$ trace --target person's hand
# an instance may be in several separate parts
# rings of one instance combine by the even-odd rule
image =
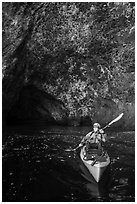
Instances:
[[[105,130],[101,129],[98,131],[102,134],[105,132],[103,131]]]

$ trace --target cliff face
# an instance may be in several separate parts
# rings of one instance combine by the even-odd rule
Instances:
[[[23,121],[34,120],[41,121],[41,120],[45,121],[45,125],[48,124],[55,124],[75,126],[91,126],[95,122],[99,122],[102,127],[106,125],[111,121],[116,118],[123,111],[124,115],[121,120],[113,124],[111,128],[113,129],[117,128],[121,128],[125,130],[130,129],[134,129],[135,125],[135,103],[123,103],[119,101],[114,101],[103,98],[97,98],[93,103],[94,108],[94,112],[90,113],[90,112],[84,117],[81,115],[73,117],[69,116],[69,112],[61,100],[57,100],[56,98],[32,85],[28,85],[23,88],[19,94],[19,98],[13,106],[7,115],[7,119],[8,123],[23,122]]]
[[[2,83],[3,93],[3,124],[5,127],[5,122],[13,123],[18,121],[35,120],[44,120],[51,124],[55,123],[66,124],[76,126],[83,125],[90,125],[94,122],[99,121],[102,126],[107,124],[122,112],[124,112],[123,118],[112,126],[115,127],[134,128],[134,102],[133,98],[135,94],[135,18],[135,6],[134,2],[119,3],[93,2],[71,2],[69,5],[67,2],[59,3],[48,2],[42,3],[27,3],[6,2],[2,4],[3,6],[3,25],[3,79]],[[36,87],[32,86],[28,86],[28,84],[36,84]]]
[[[123,117],[118,121],[111,126],[110,128],[115,129],[120,128],[124,130],[134,130],[135,128],[135,104],[133,101],[132,103],[126,102],[120,102],[119,100],[115,100],[115,102],[111,100],[105,99],[102,98],[102,99],[97,100],[95,104],[95,113],[93,117],[93,120],[94,122],[98,121],[102,126],[102,127],[106,125],[111,121],[121,114],[122,113],[124,113]]]
[[[8,122],[15,121],[15,122],[19,121],[36,120],[45,120],[47,124],[48,123],[59,123],[63,124],[65,123],[67,118],[68,112],[64,105],[61,101],[56,99],[51,95],[43,91],[32,85],[27,85],[29,86],[25,86],[21,91],[19,95],[19,98],[9,112],[7,118]]]

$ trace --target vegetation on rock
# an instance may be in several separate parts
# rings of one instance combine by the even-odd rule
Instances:
[[[17,100],[22,87],[27,84],[35,84],[43,90],[53,95],[64,103],[68,109],[71,117],[83,117],[89,115],[92,119],[95,112],[95,107],[94,103],[97,98],[104,98],[113,100],[114,102],[119,101],[123,103],[134,103],[134,88],[135,82],[134,78],[135,72],[135,35],[135,3],[133,2],[80,2],[47,2],[43,3],[35,2],[4,2],[2,5],[3,29],[3,94],[4,110],[10,110]]]

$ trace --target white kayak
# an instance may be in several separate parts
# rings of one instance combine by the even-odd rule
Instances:
[[[108,154],[106,153],[108,152],[103,153],[101,156],[97,156],[97,154],[93,153],[92,155],[93,159],[88,160],[84,159],[85,151],[85,145],[81,150],[80,154],[81,160],[82,160],[84,164],[87,168],[94,178],[96,182],[99,182],[106,168],[110,163],[110,158]]]

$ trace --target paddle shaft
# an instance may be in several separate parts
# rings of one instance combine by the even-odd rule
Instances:
[[[68,149],[64,151],[75,151],[79,148],[81,147],[79,146],[73,149]]]
[[[79,148],[81,147],[79,146],[74,149],[72,150],[75,151]]]

